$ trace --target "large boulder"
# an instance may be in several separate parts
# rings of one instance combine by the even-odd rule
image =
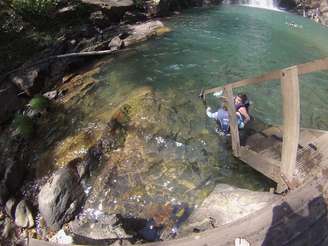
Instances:
[[[158,36],[170,31],[170,29],[164,26],[164,25],[161,21],[157,20],[153,21],[150,21],[145,23],[134,25],[132,25],[128,26],[128,28],[127,33],[130,35],[123,40],[124,46],[125,47],[127,47],[146,40],[151,37],[154,36]]]
[[[203,202],[200,207],[196,208],[190,217],[188,218],[186,226],[183,227],[181,235],[190,234],[188,233],[203,231],[212,228],[230,223],[255,212],[263,208],[279,197],[269,192],[257,192],[238,188],[224,184],[219,184]]]
[[[92,7],[96,11],[101,11],[105,14],[109,21],[115,22],[119,22],[122,18],[125,12],[131,10],[135,9],[135,5],[133,0],[82,0],[83,3]]]
[[[200,188],[206,183],[211,183],[208,179],[213,175],[210,170],[211,162],[208,151],[214,152],[217,147],[216,139],[210,138],[206,142],[212,144],[208,146],[202,138],[209,135],[200,135],[201,128],[196,125],[193,120],[201,121],[201,117],[194,119],[194,112],[198,111],[189,100],[180,97],[179,110],[172,110],[167,100],[162,100],[159,95],[148,87],[144,87],[134,90],[128,94],[128,99],[124,100],[114,111],[110,120],[99,141],[101,148],[102,157],[96,175],[92,175],[90,182],[90,192],[81,214],[93,214],[82,219],[84,224],[75,231],[87,237],[97,237],[87,229],[91,227],[99,228],[108,222],[106,217],[118,211],[125,217],[140,218],[147,222],[153,219],[156,226],[167,228],[160,233],[151,232],[154,237],[169,238],[176,224],[180,225],[189,212],[188,204],[181,206],[176,202],[184,199],[185,194],[196,194],[200,197],[203,193]],[[185,176],[191,169],[202,175]],[[163,199],[172,203],[158,205],[157,201]],[[104,235],[109,238],[111,231],[104,230]],[[101,216],[104,223],[95,223]],[[160,179],[158,185],[154,185],[154,181]],[[140,236],[148,240],[145,236],[142,232]],[[201,103],[198,110],[203,110]],[[180,193],[173,192],[176,188]],[[100,233],[103,229],[99,229],[98,238]],[[175,97],[175,93],[169,96]]]
[[[76,214],[80,208],[84,200],[84,191],[79,181],[79,177],[76,171],[73,168],[68,167],[57,170],[53,175],[49,181],[42,187],[38,197],[39,209],[41,214],[44,218],[47,224],[50,228],[55,230],[59,230],[63,224],[73,219]]]

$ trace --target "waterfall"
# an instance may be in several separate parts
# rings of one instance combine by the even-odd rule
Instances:
[[[244,5],[252,7],[263,8],[268,9],[275,10],[279,9],[277,7],[277,0],[224,0],[223,3],[228,4],[235,4]]]

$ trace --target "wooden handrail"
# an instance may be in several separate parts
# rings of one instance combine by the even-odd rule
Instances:
[[[276,182],[278,183],[278,187],[283,187],[283,191],[287,187],[292,188],[287,184],[292,184],[293,180],[297,157],[297,153],[299,142],[300,120],[299,75],[302,75],[323,70],[328,70],[328,58],[325,58],[294,66],[292,66],[284,69],[271,71],[271,72],[255,77],[242,80],[222,86],[206,90],[200,94],[204,101],[207,94],[224,91],[225,100],[226,98],[229,114],[230,126],[233,154],[242,160],[255,160],[254,155],[252,156],[250,150],[245,151],[245,148],[240,146],[239,132],[236,120],[235,107],[233,99],[233,89],[238,87],[265,82],[265,81],[280,80],[283,103],[283,117],[284,121],[283,126],[284,135],[283,136],[282,153],[280,165],[280,176],[271,173],[271,176],[276,178]],[[258,166],[256,170],[260,170]],[[280,178],[284,176],[284,180]],[[277,181],[277,178],[282,181]]]
[[[265,74],[251,78],[246,79],[235,82],[229,83],[230,88],[236,88],[252,84],[256,84],[272,80],[280,80],[280,73],[282,69],[278,69],[280,70],[275,70]],[[328,57],[326,58],[320,59],[306,63],[297,65],[298,71],[298,75],[303,75],[305,74],[323,70],[328,70]],[[213,88],[205,90],[203,94],[206,95],[208,94],[217,92],[222,91],[225,86],[225,85],[222,86]],[[288,69],[290,67],[288,67],[284,69]],[[293,67],[295,66],[290,66]]]
[[[294,66],[281,71],[281,90],[283,102],[283,140],[281,162],[281,172],[286,178],[288,182],[292,182],[297,158],[297,152],[299,143],[300,121],[300,103],[298,67]]]
[[[233,92],[231,87],[230,86],[226,86],[224,90],[224,96],[226,97],[228,110],[229,114],[230,131],[232,142],[232,147],[234,156],[239,157],[240,149],[240,143],[238,126],[236,120],[236,113],[235,106],[233,98]]]

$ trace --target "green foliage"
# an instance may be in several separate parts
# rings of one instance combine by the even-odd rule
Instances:
[[[46,109],[49,105],[49,100],[46,98],[42,96],[36,96],[34,97],[30,100],[29,105],[32,108],[30,109],[37,110],[42,110]]]
[[[34,131],[34,125],[33,121],[29,117],[19,114],[17,114],[14,119],[13,122],[13,126],[15,127],[16,131],[19,135],[21,135],[26,138],[31,137]]]
[[[46,17],[50,12],[52,10],[56,7],[58,1],[54,0],[12,0],[12,7],[23,16],[42,16]]]

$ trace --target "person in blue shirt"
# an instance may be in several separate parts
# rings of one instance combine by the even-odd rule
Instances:
[[[250,120],[250,116],[248,112],[249,104],[248,98],[245,94],[239,93],[234,99],[235,106],[236,112],[236,118],[238,126],[240,129],[244,128],[246,123],[247,124]],[[230,131],[229,119],[229,115],[227,107],[224,103],[223,106],[216,111],[217,112],[212,113],[210,107],[207,108],[206,113],[208,117],[214,119],[219,127],[215,130],[218,132],[222,132],[224,135],[228,135]]]

